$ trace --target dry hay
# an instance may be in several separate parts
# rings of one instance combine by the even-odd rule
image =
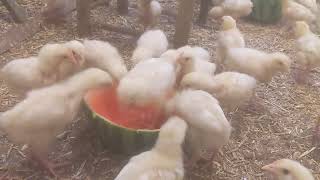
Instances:
[[[320,180],[320,149],[312,149],[311,138],[315,120],[319,117],[320,105],[319,100],[320,92],[318,87],[306,86],[299,86],[294,83],[292,77],[288,75],[277,76],[269,85],[260,85],[258,91],[259,102],[264,106],[264,110],[253,108],[255,107],[243,108],[227,116],[232,120],[234,129],[231,140],[228,145],[223,148],[213,162],[205,161],[200,162],[197,167],[187,172],[186,179],[200,180],[239,179],[268,179],[260,169],[263,165],[280,158],[289,158],[298,159],[307,167],[311,169],[318,180]],[[56,162],[71,162],[70,166],[57,169],[57,173],[66,179],[114,179],[121,167],[127,163],[129,157],[112,154],[103,149],[86,119],[80,117],[59,139],[54,151],[49,158]],[[277,51],[282,51],[289,54],[291,58],[295,59],[295,50],[292,37],[282,31],[280,26],[276,25],[264,26],[243,20],[239,24],[239,28],[244,33],[248,46],[270,52]],[[47,179],[46,175],[35,167],[28,165],[21,148],[10,143],[5,137],[1,135],[0,146],[0,177],[5,174],[9,177],[19,179]],[[0,56],[0,66],[12,59],[34,55],[43,44],[50,42],[57,42],[70,40],[77,37],[76,28],[76,22],[57,27],[48,26],[46,31],[42,31],[23,44]],[[92,11],[92,20],[95,25],[106,22],[113,24],[131,26],[137,28],[135,14],[130,9],[130,17],[120,17],[115,11],[115,1],[110,8],[100,7]],[[119,48],[125,59],[129,58],[135,44],[134,38],[103,30],[95,27],[90,38],[106,40]],[[195,25],[190,38],[190,44],[202,46],[209,50],[215,60],[215,43],[217,30],[212,29],[213,24],[211,22],[204,28]],[[12,107],[19,99],[9,93],[4,84],[0,81],[0,112]],[[32,15],[42,6],[41,0],[20,0],[21,4],[28,9],[28,13]],[[160,27],[172,38],[174,30],[172,19],[163,15]],[[10,26],[12,22],[7,20],[7,13],[0,5],[0,33],[5,32]],[[311,78],[315,82],[319,82],[319,72],[314,71]],[[175,0],[167,1],[161,0],[162,4],[175,7]]]

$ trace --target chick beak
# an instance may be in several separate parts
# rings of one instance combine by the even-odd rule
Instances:
[[[274,164],[268,164],[270,165],[266,165],[261,168],[262,170],[275,174],[276,172],[276,168]]]

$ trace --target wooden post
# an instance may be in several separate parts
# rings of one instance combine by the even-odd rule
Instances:
[[[201,0],[200,8],[200,12],[198,21],[200,25],[205,25],[207,21],[208,15],[209,10],[210,0]]]
[[[118,13],[124,15],[128,14],[128,9],[129,5],[128,0],[117,0],[117,3]]]
[[[16,21],[18,23],[22,23],[26,21],[27,19],[27,17],[25,9],[18,5],[15,0],[1,0],[4,5],[8,10],[13,17],[14,21]]]
[[[177,48],[178,48],[187,44],[188,42],[190,32],[192,27],[192,23],[194,8],[195,0],[181,0],[179,1],[178,14],[176,24],[174,39],[174,47]]]
[[[90,23],[90,6],[91,0],[77,0],[77,6],[76,4],[77,12],[78,28],[78,32],[80,37],[84,37],[90,34],[90,28],[91,30]]]

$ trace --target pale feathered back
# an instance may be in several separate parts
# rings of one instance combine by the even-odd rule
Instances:
[[[238,18],[247,16],[251,13],[253,5],[254,4],[250,1],[252,0],[225,0],[218,6],[216,6],[211,9],[209,13],[213,18],[219,18],[226,15],[232,16],[234,18]]]
[[[166,107],[166,113],[171,114],[175,114],[182,118],[187,122],[189,126],[188,135],[187,141],[192,153],[192,158],[198,159],[203,149],[216,152],[224,145],[228,142],[230,137],[231,131],[231,126],[225,116],[223,111],[220,106],[218,101],[208,93],[200,90],[184,90],[179,93],[173,98],[169,101]]]
[[[209,52],[205,49],[201,47],[195,46],[191,46],[188,45],[181,47],[178,49],[177,48],[177,52],[182,53],[184,54],[181,54],[187,57],[194,58],[201,60],[209,62],[211,58]]]
[[[111,85],[112,80],[109,74],[98,69],[89,69],[87,70],[75,75],[69,79],[65,81],[55,85],[31,91],[26,98],[11,109],[1,114],[0,121],[0,125],[1,129],[8,133],[9,139],[16,143],[29,144],[35,153],[40,153],[45,154],[49,151],[49,146],[57,135],[72,121],[78,112],[81,102],[86,91],[92,88],[98,87],[102,85]]]
[[[304,66],[304,68],[308,68],[309,69],[317,67],[320,65],[320,38],[315,34],[311,31],[307,23],[302,21],[297,21],[299,22],[296,22],[295,30],[296,38],[296,45],[298,49],[298,54],[297,63]]]
[[[318,13],[318,6],[316,0],[294,0],[297,2],[303,5],[308,8],[314,13]]]
[[[39,63],[39,69],[43,72],[47,74],[53,73],[57,71],[57,69],[61,62],[65,61],[74,62],[75,62],[72,51],[71,49],[67,47],[62,44],[45,44],[40,50],[38,55]]]
[[[147,105],[154,104],[158,105],[163,103],[167,96],[173,89],[175,85],[176,77],[176,68],[174,65],[167,62],[161,58],[154,58],[139,63],[121,80],[117,89],[119,99],[122,103],[130,105],[143,106]]]
[[[222,18],[223,22],[221,26],[222,31],[218,33],[217,53],[217,61],[218,65],[221,65],[224,61],[227,51],[230,48],[244,48],[245,46],[245,42],[244,37],[237,27],[236,22],[231,16],[225,16]]]
[[[212,77],[206,74],[196,72],[192,73],[186,75],[181,82],[181,87],[185,88],[189,88],[197,90],[203,90],[211,94],[218,99],[221,104],[224,108],[228,108],[228,110],[232,110],[237,107],[241,106],[243,104],[247,103],[253,95],[257,84],[256,80],[252,77],[248,75],[240,73],[234,72],[225,72],[215,75],[217,76]]]
[[[131,158],[129,162],[121,171],[115,179],[116,180],[179,180],[183,180],[184,175],[183,162],[183,158],[182,143],[184,142],[185,136],[187,129],[187,124],[181,118],[177,117],[172,117],[161,127],[157,142],[153,149],[149,151],[140,154]]]
[[[316,15],[309,9],[303,5],[293,1],[294,0],[282,0],[282,9],[283,17],[287,19],[290,22],[301,21],[305,21],[309,23],[313,23],[316,19]]]
[[[247,74],[253,77],[261,82],[267,82],[271,81],[272,77],[281,72],[290,72],[291,61],[289,57],[283,53],[271,53],[269,54],[258,50],[247,48],[231,48],[227,51],[227,55],[224,61],[224,65],[227,71],[234,71]]]
[[[127,74],[127,69],[121,56],[117,49],[107,42],[95,40],[84,40],[84,42],[83,43],[86,49],[85,59],[89,67],[95,67],[101,69],[110,73],[112,77],[119,81],[121,78]]]
[[[146,60],[152,58],[157,58],[167,50],[169,44],[166,36],[163,31],[159,30],[149,30],[142,34],[137,43],[137,47],[134,51],[131,60],[134,65],[141,61]]]

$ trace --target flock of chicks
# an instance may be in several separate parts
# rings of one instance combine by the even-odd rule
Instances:
[[[133,157],[115,179],[119,180],[138,179],[183,179],[184,175],[183,156],[185,151],[191,165],[200,159],[202,150],[208,150],[215,155],[221,147],[228,143],[231,133],[231,124],[224,115],[224,111],[230,111],[247,103],[255,97],[255,89],[258,83],[269,83],[276,74],[289,72],[292,62],[288,56],[281,52],[269,53],[246,47],[244,37],[237,27],[235,18],[245,16],[251,11],[252,5],[251,0],[221,0],[209,13],[215,17],[222,17],[222,28],[218,36],[217,60],[212,64],[209,52],[201,47],[184,46],[178,49],[168,49],[169,44],[165,34],[160,30],[149,30],[141,35],[131,58],[134,67],[129,71],[117,49],[107,42],[95,40],[71,41],[64,43],[48,44],[41,48],[37,56],[23,59],[12,60],[1,69],[1,77],[12,92],[22,95],[24,100],[11,109],[0,114],[0,129],[6,132],[10,140],[19,144],[28,144],[31,156],[47,169],[52,175],[56,175],[47,158],[50,147],[56,136],[63,131],[66,125],[70,124],[77,114],[83,98],[88,90],[104,86],[110,86],[117,85],[117,96],[121,104],[128,106],[144,107],[151,106],[157,107],[168,119],[161,127],[157,142],[151,150]],[[284,0],[283,17],[295,22],[294,28],[298,50],[297,62],[302,67],[297,77],[301,77],[314,68],[320,66],[320,40],[310,29],[308,24],[313,22],[303,17],[304,13],[297,14],[301,5],[312,13],[314,6],[307,6],[313,0],[299,0],[300,4],[291,0]],[[302,180],[314,179],[309,171],[297,162],[286,159],[282,159],[262,168],[281,179]],[[143,14],[149,14],[149,19],[144,19],[145,25],[155,23],[161,10],[161,5],[154,0],[139,6]]]

